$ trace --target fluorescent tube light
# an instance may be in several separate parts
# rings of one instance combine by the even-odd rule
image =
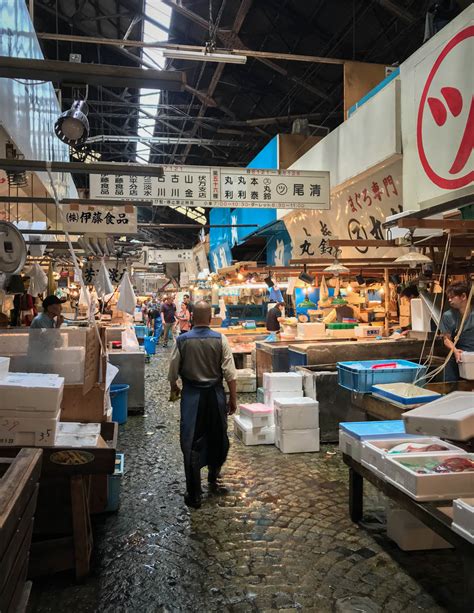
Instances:
[[[247,56],[228,53],[207,52],[203,51],[192,51],[176,49],[163,49],[163,57],[172,59],[191,60],[210,62],[245,64],[247,60]]]

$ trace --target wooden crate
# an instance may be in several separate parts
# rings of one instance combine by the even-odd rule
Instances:
[[[38,491],[38,483],[41,469],[42,453],[41,449],[17,449],[7,458],[0,457],[0,611],[7,613],[20,610],[26,606],[28,588],[26,580]]]

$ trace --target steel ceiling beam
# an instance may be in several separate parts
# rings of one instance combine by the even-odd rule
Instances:
[[[151,164],[146,165],[140,164],[118,163],[108,163],[104,162],[96,163],[69,162],[55,161],[52,162],[40,160],[22,160],[0,159],[0,168],[6,171],[21,171],[44,172],[65,172],[73,174],[83,173],[90,174],[100,174],[105,173],[117,175],[153,176],[160,177],[164,174],[162,166]]]
[[[411,25],[419,21],[419,17],[407,9],[401,6],[397,3],[390,0],[375,0],[378,4],[391,13],[407,23]]]
[[[126,142],[133,143],[137,143],[167,145],[196,145],[201,146],[205,145],[210,146],[239,147],[250,143],[234,140],[210,139],[203,138],[171,137],[154,136],[152,137],[142,136],[124,136],[106,135],[102,134],[91,137],[87,139],[86,144],[90,144],[110,142],[117,142],[122,143]]]
[[[112,65],[90,64],[77,63],[54,60],[39,60],[35,59],[0,56],[0,77],[9,78],[17,78],[79,84],[86,84],[98,86],[105,85],[113,87],[159,89],[180,92],[184,90],[185,80],[185,73],[178,71],[145,70],[138,68]]]
[[[121,46],[143,48],[197,51],[205,51],[204,45],[189,45],[165,42],[158,42],[148,43],[141,41],[137,41],[87,36],[66,35],[49,33],[36,33],[39,39],[46,40],[85,43],[100,45],[107,45],[120,48]],[[250,58],[279,60],[309,63],[319,63],[339,65],[343,65],[347,60],[338,58],[319,56],[294,54],[251,50],[247,48],[243,49],[235,48],[227,48],[223,49],[216,49],[216,52],[220,51],[240,55],[245,55]],[[182,12],[183,6],[169,0],[163,0],[165,4],[173,8],[178,12]],[[207,31],[209,27],[208,21],[204,20],[205,25],[201,26]],[[218,30],[218,36],[221,38],[220,34],[223,30]],[[230,31],[226,30],[224,32],[230,33]]]

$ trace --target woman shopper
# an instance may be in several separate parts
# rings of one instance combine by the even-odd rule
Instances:
[[[191,329],[191,314],[185,302],[182,302],[180,311],[177,314],[178,324],[181,335],[187,332]]]

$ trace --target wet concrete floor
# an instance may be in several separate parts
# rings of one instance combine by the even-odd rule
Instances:
[[[78,585],[70,573],[35,581],[29,608],[33,613],[62,612],[249,611],[283,611],[298,610],[319,612],[365,610],[369,612],[459,611],[458,595],[462,592],[462,567],[453,550],[404,553],[386,537],[383,528],[362,528],[350,522],[347,505],[348,491],[347,469],[336,446],[325,445],[320,453],[283,455],[273,446],[246,447],[231,436],[231,450],[222,476],[229,491],[224,496],[205,493],[203,508],[190,511],[183,503],[184,482],[179,441],[179,403],[169,403],[166,376],[168,350],[161,350],[146,368],[146,415],[132,417],[120,428],[119,451],[125,452],[125,473],[122,483],[121,509],[118,513],[95,518],[95,552],[91,577]],[[384,514],[384,500],[369,488],[365,510],[374,517]],[[365,603],[365,609],[354,608],[357,603]]]

